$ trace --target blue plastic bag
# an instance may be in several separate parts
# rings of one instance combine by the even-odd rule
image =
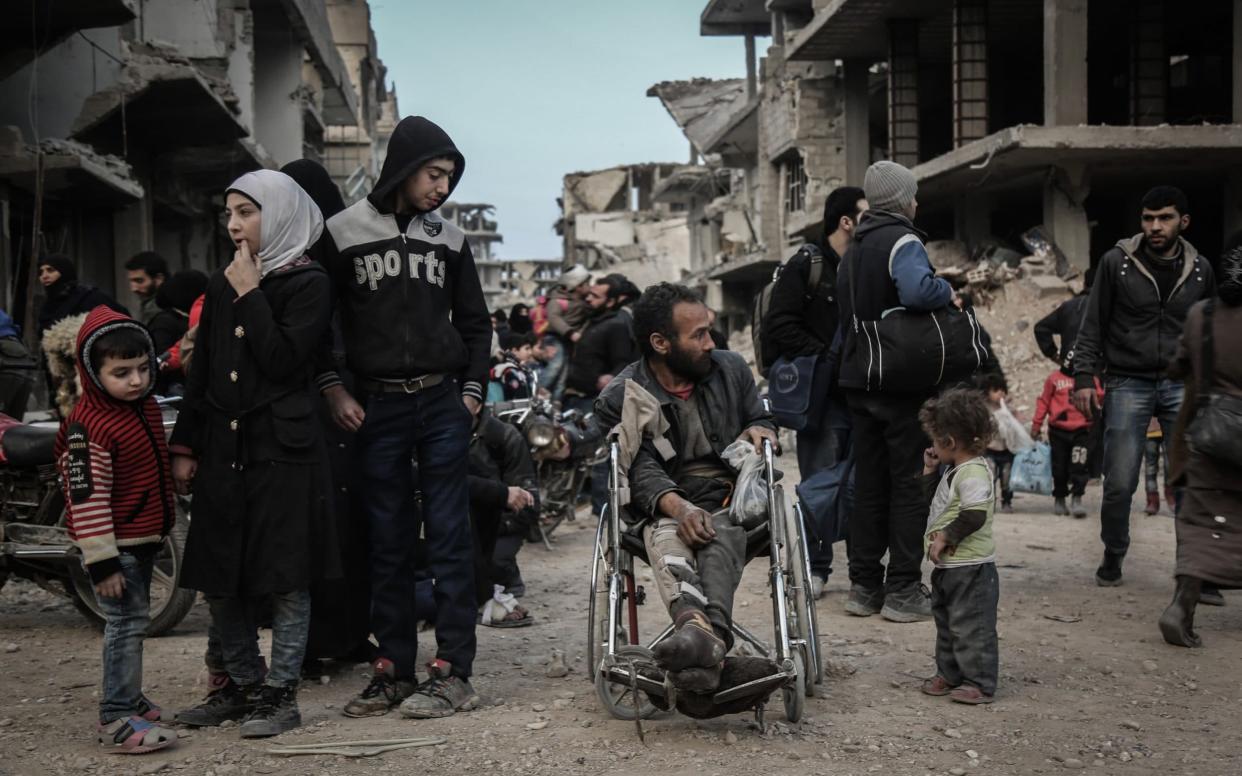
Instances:
[[[1050,448],[1048,444],[1040,442],[1015,454],[1011,472],[1010,488],[1015,492],[1045,495],[1052,495],[1053,485]]]

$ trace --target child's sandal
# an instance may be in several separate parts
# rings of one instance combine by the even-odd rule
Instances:
[[[926,695],[938,697],[948,695],[958,687],[948,683],[943,677],[937,675],[923,682],[920,689]]]
[[[110,723],[100,725],[98,740],[101,746],[109,748],[113,753],[124,754],[143,754],[167,748],[176,742],[178,734],[174,730],[156,725],[138,716],[131,716],[115,720]]]
[[[149,722],[156,722],[165,721],[163,709],[157,705],[144,695],[140,699],[138,705],[138,716]]]
[[[969,685],[964,685],[951,691],[949,694],[952,701],[963,704],[974,705],[991,704],[994,700],[993,696],[984,694],[979,688]]]

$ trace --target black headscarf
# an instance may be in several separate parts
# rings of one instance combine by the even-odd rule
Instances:
[[[346,208],[340,190],[324,167],[312,160],[300,159],[287,164],[279,170],[292,178],[311,198],[319,208],[325,222],[330,218]]]
[[[513,305],[510,311],[508,320],[511,331],[516,334],[524,334],[532,332],[533,328],[529,316],[529,307],[523,303],[518,303]]]
[[[60,273],[59,281],[46,288],[48,298],[61,296],[77,285],[78,278],[76,268],[73,261],[69,256],[57,253],[44,255],[39,260],[39,266],[49,265]]]

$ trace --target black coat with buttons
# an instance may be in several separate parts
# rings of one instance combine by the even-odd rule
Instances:
[[[193,485],[192,517],[182,576],[183,586],[216,595],[250,595],[307,589],[314,580],[339,574],[330,502],[330,481],[321,426],[315,414],[314,353],[325,335],[331,316],[330,281],[320,265],[305,258],[265,277],[258,288],[239,298],[221,271],[213,276],[208,287],[185,396],[169,446],[174,455],[191,455],[199,462]]]

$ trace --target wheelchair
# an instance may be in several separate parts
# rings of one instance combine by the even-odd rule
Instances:
[[[587,664],[601,705],[613,718],[630,721],[652,718],[669,708],[677,693],[654,666],[650,649],[674,632],[671,623],[645,645],[640,637],[638,608],[645,603],[646,593],[636,582],[634,560],[649,564],[640,526],[628,526],[620,517],[618,445],[614,438],[608,445],[609,477],[609,501],[602,512],[595,537],[588,616]],[[810,587],[811,569],[802,512],[795,500],[793,510],[787,509],[782,485],[774,481],[774,451],[770,441],[765,440],[762,454],[767,486],[768,520],[747,532],[746,561],[767,557],[773,623],[771,644],[735,621],[732,626],[735,637],[734,653],[743,642],[771,663],[770,675],[716,692],[711,702],[723,708],[755,697],[752,707],[762,728],[765,701],[780,688],[787,721],[797,722],[803,717],[804,697],[814,697],[825,678],[817,635],[817,617]]]

